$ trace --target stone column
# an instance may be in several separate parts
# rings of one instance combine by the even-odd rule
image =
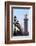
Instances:
[[[24,20],[24,36],[25,36],[29,35],[28,28],[28,20],[27,15],[26,13]]]

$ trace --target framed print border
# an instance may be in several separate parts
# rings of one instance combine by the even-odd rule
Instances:
[[[18,43],[30,43],[35,42],[35,3],[29,2],[18,2],[6,1],[5,4],[5,44],[11,44],[15,43],[13,44]],[[32,40],[21,40],[17,41],[19,40],[13,41],[11,41],[10,38],[10,9],[9,11],[10,7],[9,6],[11,5],[27,5],[28,7],[28,5],[33,7],[33,11],[31,12],[33,12],[32,16],[33,14],[32,19],[32,31],[33,29],[32,36]],[[12,14],[13,14],[13,13],[12,12]]]

